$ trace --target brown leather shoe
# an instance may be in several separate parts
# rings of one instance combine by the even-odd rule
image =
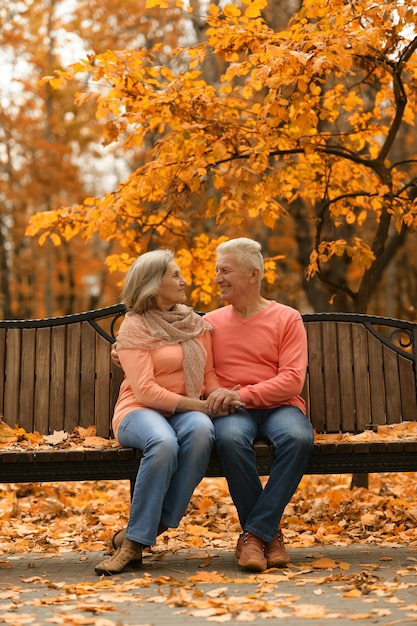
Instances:
[[[264,552],[265,544],[261,539],[250,533],[245,532],[243,537],[241,553],[237,564],[243,568],[252,571],[263,571],[267,569],[267,563]]]
[[[125,570],[128,566],[133,567],[140,567],[142,564],[142,545],[127,539],[125,539],[121,547],[117,550],[115,554],[109,558],[104,560],[95,567],[95,572],[100,575],[109,575],[119,574]]]
[[[239,536],[236,547],[235,552],[235,556],[238,560],[239,559],[241,554],[244,537],[244,534],[246,533],[241,533]]]
[[[265,546],[265,555],[267,562],[267,568],[278,567],[282,567],[286,565],[290,562],[290,559],[284,545],[284,538],[281,530],[279,528],[274,538],[270,543]]]

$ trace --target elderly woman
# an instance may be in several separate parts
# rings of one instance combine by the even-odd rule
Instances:
[[[130,268],[125,279],[122,296],[127,312],[117,336],[117,353],[126,378],[122,383],[112,422],[114,435],[122,446],[140,449],[143,453],[136,480],[127,529],[118,532],[120,545],[114,555],[94,567],[97,574],[111,575],[120,573],[128,566],[140,566],[142,561],[142,548],[155,544],[157,535],[170,527],[177,527],[183,515],[195,488],[205,474],[214,442],[214,431],[205,397],[219,386],[213,363],[210,330],[208,323],[186,305],[185,281],[171,251],[167,250],[155,250],[141,255]]]

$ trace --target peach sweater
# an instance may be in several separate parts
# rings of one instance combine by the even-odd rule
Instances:
[[[137,409],[146,407],[154,409],[168,417],[174,413],[180,397],[186,395],[183,371],[183,350],[181,344],[174,344],[151,350],[145,350],[127,349],[119,351],[118,354],[125,376],[120,388],[119,396],[116,403],[112,422],[113,432],[116,439],[119,426],[123,418],[129,413]],[[202,344],[207,356],[206,367],[204,375],[204,385],[200,396],[205,397],[213,390],[220,386],[214,369],[210,331],[206,331],[195,339]]]
[[[212,339],[215,369],[221,386],[230,389],[238,384],[242,385],[238,392],[248,408],[270,408],[288,404],[296,406],[305,412],[305,401],[300,397],[305,378],[307,359],[307,343],[305,330],[300,313],[291,307],[272,301],[268,306],[247,320],[241,319],[230,305],[218,309],[206,314],[205,318],[214,328]]]

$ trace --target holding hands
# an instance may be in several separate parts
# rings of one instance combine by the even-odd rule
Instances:
[[[230,390],[223,388],[219,388],[213,391],[204,402],[204,409],[201,409],[213,418],[227,415],[231,413],[235,413],[238,409],[245,406],[238,392],[240,385],[237,385]],[[117,345],[115,341],[112,347],[111,352],[111,357],[112,361],[116,366],[121,367],[121,365],[117,351]]]
[[[230,390],[223,388],[219,388],[211,392],[206,401],[209,415],[213,417],[218,417],[226,415],[230,413],[235,413],[240,408],[246,405],[242,401],[238,391],[241,385],[237,385]]]

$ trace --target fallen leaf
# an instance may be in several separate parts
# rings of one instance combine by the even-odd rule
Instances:
[[[224,582],[225,578],[226,578],[224,573],[219,573],[215,571],[213,572],[205,572],[203,571],[191,576],[186,579],[190,582],[202,582],[209,583]]]
[[[13,429],[9,426],[0,418],[0,444],[8,444],[19,440],[14,428]]]
[[[51,445],[56,445],[61,443],[66,440],[68,436],[67,432],[63,431],[54,431],[53,434],[44,436],[44,440]]]
[[[324,591],[323,589],[316,589],[313,591],[314,595],[318,596],[323,595]]]
[[[324,557],[322,558],[317,560],[313,562],[312,562],[311,566],[315,569],[334,569],[338,567],[337,563],[332,559]]]
[[[342,597],[351,598],[357,598],[362,596],[362,592],[358,589],[352,589],[347,592],[342,594]]]
[[[377,516],[373,513],[365,513],[367,514],[362,515],[360,519],[361,523],[365,526],[374,526],[377,519]]]

